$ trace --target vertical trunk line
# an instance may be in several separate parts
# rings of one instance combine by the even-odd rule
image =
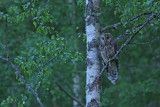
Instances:
[[[99,4],[99,0],[86,0],[85,7],[86,5],[86,11],[85,16],[86,26],[87,44],[87,56],[86,60],[87,64],[86,77],[86,107],[99,107],[100,105],[100,91],[99,84],[92,84],[94,80],[95,80],[99,73],[100,69],[100,61],[98,55],[98,47],[99,46],[95,45],[95,41],[98,42],[99,42],[100,30],[99,20],[98,16],[100,8]]]

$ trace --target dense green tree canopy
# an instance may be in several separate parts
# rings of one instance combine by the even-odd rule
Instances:
[[[85,18],[85,6],[83,0],[63,0],[48,0],[44,1],[36,0],[1,0],[0,3],[0,60],[0,106],[5,107],[24,107],[22,106],[30,107],[39,106],[36,95],[30,90],[29,86],[33,89],[34,89],[41,101],[45,107],[63,107],[72,106],[74,98],[73,86],[74,82],[73,79],[75,75],[79,75],[80,79],[78,84],[80,87],[79,94],[81,105],[85,104],[85,61],[86,51]],[[101,31],[112,33],[116,39],[118,44],[118,49],[129,38],[136,33],[136,31],[140,29],[141,25],[142,29],[136,34],[131,42],[123,49],[119,55],[119,62],[120,66],[119,71],[119,77],[116,85],[111,84],[107,78],[107,74],[105,71],[101,78],[101,106],[104,107],[159,107],[160,105],[160,77],[160,31],[160,2],[157,0],[131,0],[126,1],[122,0],[101,0],[101,11],[98,15],[100,18]],[[28,82],[28,86],[24,83],[23,78]],[[152,17],[155,18],[151,21],[147,22]],[[11,63],[12,62],[18,70],[16,70]],[[147,25],[143,26],[146,21]],[[4,60],[5,57],[7,61]],[[18,74],[20,73],[22,77]]]

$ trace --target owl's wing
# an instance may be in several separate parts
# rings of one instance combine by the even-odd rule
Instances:
[[[108,78],[114,85],[115,83],[118,78],[118,58],[117,58],[113,60],[109,63],[108,68]],[[115,43],[113,45],[115,55],[117,51],[117,44]],[[113,54],[113,56],[114,56],[114,55]]]
[[[108,62],[108,60],[107,55],[105,50],[101,50],[101,56],[104,63],[107,64]]]
[[[106,64],[108,61],[107,55],[106,48],[104,45],[100,45],[99,47],[100,53],[101,58],[104,64]]]

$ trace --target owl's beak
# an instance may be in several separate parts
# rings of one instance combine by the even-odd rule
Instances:
[[[107,43],[107,40],[105,40],[105,43]]]

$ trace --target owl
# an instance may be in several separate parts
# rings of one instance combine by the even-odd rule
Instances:
[[[117,50],[117,46],[115,42],[114,41],[113,36],[109,33],[102,33],[100,36],[100,45],[99,47],[100,53],[102,60],[103,65],[106,65],[107,63],[107,68],[106,70],[108,74],[108,79],[114,84],[118,77],[118,59],[115,59],[111,61],[108,63],[108,59],[109,61],[115,54]]]

